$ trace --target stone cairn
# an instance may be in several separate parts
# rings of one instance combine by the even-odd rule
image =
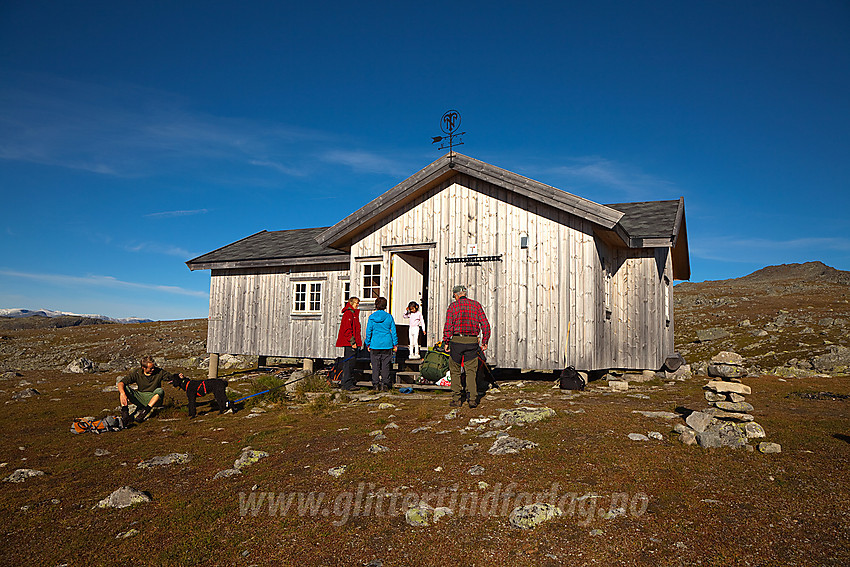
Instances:
[[[764,438],[766,434],[750,412],[755,408],[745,400],[747,395],[751,394],[751,388],[740,381],[747,375],[743,359],[740,355],[732,352],[721,352],[710,360],[708,367],[708,375],[711,380],[704,387],[704,397],[712,406],[702,410],[693,412],[686,417],[685,424],[677,424],[674,430],[680,434],[680,440],[687,445],[699,444],[703,448],[718,447],[746,448],[752,452],[753,448],[748,442],[752,439]],[[759,443],[759,450],[763,452],[779,452],[779,445],[774,443]]]

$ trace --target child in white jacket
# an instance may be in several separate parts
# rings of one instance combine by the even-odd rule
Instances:
[[[419,306],[415,301],[411,301],[408,306],[403,318],[409,319],[409,333],[410,359],[420,359],[419,340],[420,327],[423,334],[426,334],[425,329],[424,317],[419,310]]]

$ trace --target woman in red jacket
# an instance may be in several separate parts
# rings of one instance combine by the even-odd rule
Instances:
[[[357,390],[352,374],[352,370],[355,362],[356,349],[362,347],[361,329],[359,317],[359,308],[360,299],[352,296],[342,309],[342,319],[337,339],[336,346],[344,348],[343,362],[343,373],[340,386],[342,390],[349,391]]]

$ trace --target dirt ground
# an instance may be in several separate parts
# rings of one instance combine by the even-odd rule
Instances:
[[[456,419],[446,419],[449,398],[443,393],[340,396],[315,392],[271,403],[221,416],[205,403],[194,421],[187,418],[185,397],[169,386],[167,408],[141,425],[116,433],[71,435],[69,428],[73,417],[114,413],[118,395],[102,390],[114,383],[117,372],[77,376],[54,371],[32,371],[0,383],[5,410],[0,418],[6,439],[0,448],[0,473],[4,478],[20,467],[42,470],[46,475],[0,485],[3,547],[0,565],[72,565],[363,565],[847,565],[850,558],[850,401],[821,396],[800,397],[794,392],[850,394],[850,377],[787,379],[765,376],[744,379],[752,388],[753,415],[783,452],[776,454],[684,446],[670,430],[679,419],[648,417],[633,411],[680,411],[703,408],[703,376],[684,382],[632,384],[628,392],[611,393],[602,381],[579,393],[563,393],[544,380],[513,380],[492,391],[477,409],[463,408]],[[472,418],[498,418],[500,410],[539,404],[556,410],[556,416],[531,425],[510,428],[507,434],[539,444],[518,454],[490,455],[494,438],[463,430]],[[559,503],[565,513],[530,531],[511,527],[507,517],[514,506],[533,502]],[[408,526],[403,515],[408,503],[439,494],[454,513],[427,527]],[[153,501],[124,509],[92,509],[98,502],[123,485],[147,492]],[[236,476],[212,480],[216,472],[230,468],[247,446],[270,454]],[[190,462],[141,470],[141,460],[173,453],[190,453]],[[231,384],[240,392],[249,392],[256,375],[247,374]],[[663,440],[631,441],[628,433],[662,432]],[[10,397],[26,387],[36,387],[42,395],[15,401]],[[367,451],[376,442],[390,450],[379,454]],[[343,465],[346,470],[336,479],[327,470]],[[467,471],[479,464],[484,473],[475,477]],[[375,441],[374,430],[382,430],[386,438]],[[137,529],[137,536],[116,538]]]

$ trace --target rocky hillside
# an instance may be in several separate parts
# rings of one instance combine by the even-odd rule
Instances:
[[[820,262],[765,267],[747,276],[729,280],[678,284],[674,292],[677,348],[698,374],[708,359],[719,351],[734,351],[744,356],[751,374],[770,373],[790,376],[817,373],[846,373],[850,362],[850,272],[836,270]]]
[[[75,326],[107,324],[113,324],[112,322],[101,319],[83,316],[70,316],[64,315],[53,317],[40,316],[20,317],[0,317],[0,330],[44,329],[49,328],[61,328]]]

